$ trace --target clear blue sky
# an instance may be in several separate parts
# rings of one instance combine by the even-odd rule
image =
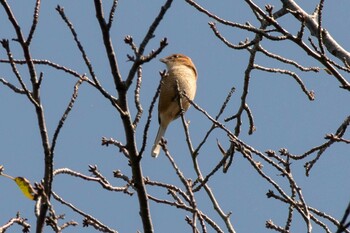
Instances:
[[[258,130],[249,137],[247,118],[243,119],[241,139],[261,152],[286,148],[293,154],[299,154],[323,143],[325,134],[334,133],[349,113],[349,92],[339,88],[339,83],[331,76],[325,73],[298,73],[309,90],[314,90],[316,99],[310,102],[295,81],[286,76],[253,71],[248,101]],[[207,23],[212,20],[198,12],[183,1],[174,1],[146,51],[157,48],[161,39],[167,36],[169,44],[159,57],[179,52],[190,56],[196,65],[199,75],[196,102],[214,117],[231,87],[235,86],[236,90],[223,117],[229,117],[236,112],[242,91],[244,72],[249,54],[245,51],[237,51],[226,48],[212,33]],[[112,171],[118,169],[130,176],[130,170],[124,157],[116,147],[101,147],[101,137],[115,138],[124,142],[122,126],[118,114],[98,92],[85,83],[80,88],[77,102],[67,120],[59,138],[55,155],[55,168],[67,167],[88,175],[88,165],[96,165],[113,185],[124,185],[122,181],[114,179]],[[71,20],[102,84],[111,93],[115,93],[92,1],[43,1],[38,26],[31,48],[33,58],[44,59],[63,65],[82,73],[89,73],[67,27],[55,9],[57,4],[64,8],[67,15]],[[228,174],[219,173],[209,183],[224,211],[232,213],[231,222],[237,232],[269,232],[265,227],[265,222],[270,219],[277,224],[284,225],[288,207],[275,200],[267,199],[265,193],[273,188],[264,181],[241,155],[237,154]],[[34,110],[27,99],[0,85],[1,120],[0,125],[0,165],[5,165],[5,173],[15,176],[23,176],[34,182],[39,182],[43,175],[43,155]],[[349,147],[340,143],[327,151],[313,168],[310,177],[305,177],[303,165],[306,161],[293,162],[294,177],[302,188],[307,203],[339,219],[342,215],[350,197]],[[54,180],[53,189],[66,200],[120,232],[135,232],[142,229],[136,196],[130,197],[120,193],[111,193],[101,189],[99,185],[60,174]],[[128,62],[126,55],[133,53],[123,40],[126,35],[132,35],[136,44],[140,43],[164,1],[142,1],[131,0],[119,2],[112,31],[112,38],[123,78],[127,75],[132,63]],[[37,71],[44,73],[42,96],[50,139],[53,134],[58,122],[70,99],[76,78],[44,66],[37,66]],[[19,211],[36,229],[33,215],[34,203],[23,196],[11,180],[0,176],[0,225],[4,224]],[[337,4],[326,1],[322,23],[338,42],[349,50],[347,29],[350,25],[348,14],[350,1],[342,0]],[[155,160],[149,156],[158,125],[155,117],[151,124],[146,155],[142,162],[144,174],[151,179],[181,185],[164,154]],[[155,232],[191,232],[183,211],[151,202],[151,211]],[[168,129],[166,136],[169,148],[180,168],[187,177],[194,179],[195,175],[190,161],[181,120],[176,120]],[[159,81],[158,71],[165,69],[164,65],[156,59],[143,67],[141,98],[144,114],[139,126],[137,136],[139,149],[149,105]],[[226,19],[241,23],[249,22],[258,27],[254,16],[245,3],[232,3],[235,1],[198,1],[213,12]],[[226,148],[229,144],[224,133],[218,130],[209,138],[209,142],[199,156],[203,173],[209,172],[221,156],[216,145],[217,138]],[[319,66],[292,43],[264,41],[263,46],[271,51],[296,60],[306,66]],[[202,114],[191,108],[186,114],[190,127],[193,143],[196,148],[211,124]],[[29,31],[35,1],[9,1],[15,15],[25,34]],[[81,226],[68,228],[65,232],[96,232],[92,227],[82,229],[82,218],[53,200],[56,214],[66,214],[65,221],[76,220]],[[224,36],[235,44],[248,38],[252,39],[254,34],[217,25]],[[12,39],[16,36],[2,8],[0,8],[0,38]],[[205,195],[201,194],[197,197],[199,207],[224,229],[224,225],[214,212]],[[0,64],[0,77],[17,84],[9,66]],[[291,16],[280,21],[291,31],[295,32],[300,24]],[[267,67],[286,67],[259,55],[256,62]],[[265,164],[264,170],[288,190],[277,172]],[[299,216],[294,223],[293,232],[304,232],[305,224]],[[299,1],[307,12],[312,12],[318,1]],[[148,187],[149,193],[162,198],[169,198],[164,190]],[[15,58],[23,58],[17,43],[11,40],[10,45]],[[28,71],[22,66],[20,72],[28,84]],[[131,91],[129,103],[134,115],[133,97]],[[20,232],[18,226],[12,228],[7,232]],[[0,58],[6,58],[5,51],[0,49]],[[274,0],[275,9],[279,9],[281,3]],[[257,1],[262,8],[268,2]],[[233,128],[233,122],[228,122],[226,127]],[[52,232],[48,226],[45,232]]]

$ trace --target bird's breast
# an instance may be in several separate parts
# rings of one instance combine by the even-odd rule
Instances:
[[[195,72],[194,69],[184,65],[179,65],[181,66],[176,66],[169,70],[169,76],[174,78],[175,84],[176,86],[176,79],[179,86],[180,90],[183,90],[190,99],[193,100],[196,92],[196,83],[197,77]]]

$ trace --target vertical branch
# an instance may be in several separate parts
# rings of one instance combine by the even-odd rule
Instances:
[[[135,75],[137,71],[137,67],[140,65],[141,57],[143,54],[146,47],[150,40],[154,37],[154,33],[167,11],[171,6],[173,0],[167,0],[165,4],[161,7],[161,9],[159,13],[151,25],[149,29],[139,47],[138,53],[135,61],[130,71],[126,80],[126,86],[128,87],[130,86]],[[163,43],[166,45],[166,39]]]
[[[142,156],[146,147],[147,136],[149,128],[151,122],[153,109],[155,105],[155,103],[160,93],[160,89],[162,84],[161,80],[160,82],[157,89],[155,94],[152,100],[148,111],[148,115],[146,124],[144,128],[143,137],[142,145],[140,151],[139,155],[141,160],[141,158]]]
[[[72,109],[76,100],[78,96],[78,89],[84,80],[84,77],[82,77],[82,78],[78,80],[74,87],[74,89],[73,94],[69,103],[63,115],[60,120],[56,129],[52,140],[51,153],[54,154],[54,151],[57,140],[59,134],[61,129],[63,126],[68,115]]]
[[[57,11],[60,15],[69,28],[72,34],[78,48],[81,53],[83,59],[85,63],[94,82],[88,82],[91,84],[100,91],[101,94],[110,101],[112,105],[116,108],[117,108],[120,113],[123,113],[123,110],[121,110],[115,98],[106,91],[101,85],[96,75],[92,65],[83,46],[78,37],[78,35],[73,26],[73,25],[68,18],[65,13],[63,8],[58,5],[56,8]],[[77,76],[80,78],[80,75]]]
[[[110,36],[110,29],[109,24],[107,24],[105,20],[103,11],[102,0],[94,0],[96,15],[97,19],[99,23],[102,34],[103,40],[108,58],[109,63],[115,86],[116,90],[118,90],[118,92],[124,88],[121,75],[119,71],[119,69],[117,59],[115,55],[114,49]]]
[[[232,233],[236,233],[231,223],[230,218],[230,212],[229,214],[225,214],[223,210],[221,209],[220,205],[217,201],[215,196],[213,192],[209,186],[204,180],[201,170],[199,166],[197,158],[198,158],[194,153],[194,151],[190,142],[189,140],[189,146],[191,153],[192,160],[194,168],[195,171],[199,181],[204,188],[215,210],[225,223],[227,228],[228,232]],[[186,133],[187,141],[188,139],[188,131],[186,122],[184,121],[183,114],[181,114],[182,121],[184,125]],[[189,102],[193,105],[193,102],[187,97],[186,97]]]
[[[35,10],[34,8],[33,20],[31,28],[28,36],[26,44],[30,45],[32,39],[37,25],[38,23],[39,14],[40,6],[41,1],[39,0],[37,0],[36,3]]]
[[[322,18],[323,8],[324,0],[320,0],[320,2],[315,12],[317,14],[318,18],[318,35],[317,37],[319,45],[321,55],[324,55],[325,53],[323,42],[323,35],[322,22]]]
[[[0,41],[3,47],[6,51],[9,60],[10,66],[11,64],[12,71],[15,75],[19,82],[24,92],[27,96],[27,98],[34,104],[32,105],[38,106],[38,104],[34,98],[33,98],[32,94],[29,89],[28,89],[19,72],[14,61],[9,45],[9,41],[4,39]]]
[[[338,233],[346,232],[347,228],[350,228],[350,201],[346,209],[344,214],[337,231],[335,232]],[[349,222],[346,222],[347,221]]]
[[[118,0],[113,0],[113,4],[110,11],[109,16],[108,25],[107,23],[108,28],[111,28],[114,18],[115,12],[116,9],[118,4]]]
[[[100,0],[94,0],[96,15],[96,17],[99,23],[104,43],[116,89],[118,93],[118,104],[121,108],[120,115],[123,123],[126,140],[126,149],[128,152],[133,176],[134,186],[137,192],[140,210],[140,214],[143,224],[144,232],[153,232],[153,228],[152,223],[147,193],[143,177],[141,165],[141,157],[137,150],[134,125],[129,110],[127,98],[127,91],[128,91],[136,72],[138,71],[141,64],[140,56],[142,55],[145,48],[149,41],[153,36],[153,34],[170,5],[173,0],[168,0],[167,3],[168,7],[163,6],[161,11],[150,28],[144,40],[141,44],[137,58],[130,71],[126,82],[123,82],[120,74],[116,57],[110,36],[110,23],[106,23],[106,21],[104,17],[102,1]],[[113,4],[111,11],[113,16],[116,4]],[[111,15],[110,17],[110,21],[111,23]]]
[[[228,94],[219,111],[219,112],[215,118],[217,121],[222,114],[227,106],[227,105],[230,100],[232,95],[235,90],[235,88],[236,87],[232,86]],[[205,143],[207,139],[211,133],[216,127],[215,124],[212,124],[211,128],[209,129],[204,137],[197,147],[194,152],[194,156],[197,156],[201,148]]]
[[[17,40],[21,46],[24,54],[25,59],[30,75],[31,82],[33,86],[33,90],[34,98],[38,98],[39,96],[39,90],[38,88],[34,88],[37,84],[37,77],[35,67],[30,54],[29,46],[25,40],[20,27],[16,19],[11,10],[11,9],[6,0],[0,0],[0,2],[3,6],[12,25],[15,30],[17,37],[16,41]]]
[[[137,113],[133,123],[133,127],[134,125],[135,129],[142,116],[143,110],[142,105],[141,107],[140,96],[140,92],[142,80],[142,66],[139,66],[137,74],[139,74],[136,76],[138,76],[136,85],[134,93],[134,99],[135,105],[137,109]]]
[[[18,41],[22,49],[27,66],[30,75],[30,79],[32,86],[32,96],[37,104],[34,104],[39,128],[40,132],[41,140],[45,158],[45,165],[43,183],[45,195],[49,201],[51,193],[53,175],[53,157],[51,153],[49,138],[46,125],[44,111],[43,107],[41,103],[40,94],[40,83],[37,76],[35,67],[30,52],[29,43],[25,39],[22,33],[22,31],[6,0],[0,0],[0,4],[1,3],[16,33]],[[47,203],[41,203],[40,208],[39,215],[37,219],[37,223],[36,230],[37,233],[43,232],[45,221],[46,214],[48,209]],[[34,17],[31,32],[29,38],[31,40],[34,32],[37,20],[36,18],[39,11],[40,1],[37,1],[36,4]]]

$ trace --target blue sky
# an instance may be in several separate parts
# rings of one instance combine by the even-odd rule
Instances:
[[[349,95],[333,77],[322,71],[318,73],[298,73],[308,89],[315,92],[315,101],[309,101],[296,82],[289,77],[275,74],[253,71],[249,95],[247,100],[253,114],[257,130],[253,135],[248,135],[249,126],[247,118],[244,118],[240,138],[248,144],[261,151],[287,149],[293,154],[300,154],[325,142],[324,135],[334,132],[349,114]],[[158,58],[180,52],[190,56],[196,65],[199,76],[195,102],[214,117],[232,86],[236,89],[221,120],[236,113],[242,91],[244,73],[248,60],[248,52],[229,49],[214,36],[207,23],[212,20],[200,13],[183,1],[175,0],[146,49],[146,53],[158,47],[160,39],[167,37],[169,44],[157,59],[144,65],[141,98],[144,114],[137,131],[137,142],[140,149],[149,105],[159,82],[159,71],[165,68]],[[58,140],[55,156],[55,168],[67,167],[88,175],[88,165],[96,165],[113,185],[123,185],[123,181],[114,179],[112,171],[118,169],[130,176],[130,170],[124,157],[116,147],[101,147],[101,137],[114,138],[124,141],[123,130],[118,114],[96,90],[85,83],[79,88],[79,96]],[[111,93],[115,93],[92,1],[43,1],[40,13],[39,23],[31,48],[32,56],[37,59],[46,59],[73,69],[80,73],[89,73],[67,27],[54,8],[59,4],[63,8],[74,26],[102,85]],[[271,218],[276,224],[284,225],[288,207],[275,200],[267,199],[265,194],[272,187],[256,173],[247,160],[237,153],[228,174],[218,173],[209,183],[225,213],[232,211],[231,220],[236,232],[269,232],[265,227],[265,222]],[[5,168],[5,173],[15,176],[23,176],[34,182],[39,182],[43,175],[43,155],[33,107],[25,97],[16,94],[0,84],[0,105],[2,110],[0,125],[0,162]],[[309,177],[305,177],[303,166],[307,160],[292,162],[293,176],[302,188],[307,204],[340,219],[350,197],[349,168],[349,148],[344,144],[339,143],[328,150],[314,167]],[[93,215],[104,223],[120,232],[135,232],[142,229],[136,196],[130,197],[123,194],[106,192],[97,184],[85,182],[65,175],[55,177],[53,187],[55,192],[84,211]],[[123,78],[127,75],[132,63],[127,61],[127,54],[133,53],[123,40],[126,35],[131,35],[137,45],[141,42],[148,28],[158,13],[163,1],[142,1],[131,0],[119,2],[111,35]],[[37,71],[44,73],[42,96],[50,139],[53,134],[58,122],[70,99],[76,79],[62,72],[38,64]],[[0,176],[0,225],[4,224],[19,211],[35,228],[34,203],[26,199],[11,180]],[[325,1],[323,25],[345,49],[349,49],[347,29],[350,25],[350,20],[348,16],[349,1],[341,0],[338,5]],[[155,160],[149,155],[158,126],[156,118],[151,123],[146,154],[142,162],[144,174],[152,179],[182,186],[163,153]],[[188,213],[151,202],[151,211],[155,232],[191,232],[184,219]],[[196,179],[188,152],[181,121],[177,120],[170,125],[166,134],[169,149],[180,168],[187,177]],[[245,3],[234,3],[230,1],[197,1],[222,18],[241,23],[249,22],[255,26],[259,25],[251,11]],[[217,129],[199,156],[199,161],[204,175],[211,170],[221,155],[216,145],[216,138],[226,148],[229,144],[225,134]],[[270,42],[266,40],[261,44],[270,51],[296,60],[304,66],[320,66],[291,42]],[[203,115],[191,107],[186,114],[194,146],[198,145],[211,124]],[[24,33],[28,33],[32,19],[34,1],[16,1],[9,2]],[[56,213],[66,214],[65,221],[76,220],[81,226],[68,228],[65,232],[96,232],[91,228],[82,228],[82,218],[53,200]],[[255,36],[251,33],[218,25],[218,29],[234,44]],[[218,218],[206,196],[202,193],[197,196],[198,206],[225,230],[223,222]],[[14,39],[15,35],[2,8],[0,12],[0,38]],[[255,63],[268,67],[291,68],[259,55]],[[279,20],[291,32],[298,31],[299,23],[291,16]],[[0,77],[17,84],[9,66],[0,64]],[[276,171],[265,165],[264,170],[288,190],[286,184]],[[299,216],[294,221],[293,232],[304,232],[305,224]],[[169,198],[164,190],[148,187],[149,194],[163,198]],[[311,13],[318,1],[299,1],[305,10]],[[23,58],[17,43],[10,40],[10,45],[15,58]],[[256,1],[262,7],[267,3],[280,7],[280,1]],[[20,72],[28,84],[28,71],[20,66]],[[129,103],[132,113],[136,112],[131,91]],[[235,122],[227,122],[226,126],[232,130]],[[6,58],[5,51],[0,49],[0,58]],[[19,232],[18,226],[12,228],[7,232]],[[109,4],[106,0],[105,9]]]

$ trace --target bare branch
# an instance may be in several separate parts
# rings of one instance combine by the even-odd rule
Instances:
[[[134,93],[134,100],[137,111],[137,113],[133,122],[133,127],[136,128],[142,116],[143,111],[140,100],[140,92],[142,80],[142,68],[143,67],[139,66],[137,74],[138,74],[137,82],[136,85]]]
[[[108,139],[106,137],[102,137],[102,138],[101,142],[102,141],[101,145],[106,146],[113,145],[117,146],[124,155],[128,158],[129,158],[129,153],[125,146],[126,145],[124,145],[120,142],[112,138]]]
[[[12,12],[10,7],[6,1],[5,0],[1,0],[0,2],[3,6],[5,10],[12,25],[16,32],[18,42],[19,42],[22,48],[27,66],[30,74],[30,78],[33,88],[33,97],[34,99],[38,98],[39,94],[39,91],[36,86],[37,82],[37,77],[35,67],[33,62],[31,56],[29,48],[29,44],[27,44],[22,33],[21,28]],[[35,20],[36,19],[32,20],[35,21]]]
[[[243,126],[247,128],[247,134],[252,134],[256,127],[255,123],[256,114],[249,96],[252,86],[254,70],[290,76],[294,79],[310,100],[314,100],[314,93],[307,88],[303,81],[301,72],[317,72],[323,70],[334,77],[341,87],[349,91],[350,85],[344,74],[350,72],[350,53],[341,48],[324,28],[325,18],[324,0],[318,0],[319,4],[313,15],[308,14],[291,0],[281,0],[282,6],[276,11],[272,4],[261,7],[252,0],[244,0],[258,26],[247,22],[242,24],[222,18],[192,0],[184,0],[191,8],[215,21],[208,24],[210,28],[219,41],[232,50],[247,50],[249,58],[242,79],[237,85],[242,85],[236,111],[226,119],[220,118],[226,110],[235,89],[231,87],[215,118],[181,92],[178,101],[182,112],[182,101],[187,100],[210,124],[198,146],[194,145],[190,134],[189,125],[183,114],[180,114],[192,163],[192,172],[195,177],[187,177],[167,148],[165,138],[160,143],[181,185],[173,184],[151,179],[143,175],[142,167],[143,155],[146,150],[152,117],[157,117],[153,112],[160,91],[161,81],[148,108],[148,116],[142,120],[144,100],[142,102],[143,73],[146,65],[158,56],[168,44],[166,36],[161,40],[156,48],[145,50],[155,35],[156,31],[174,0],[164,0],[161,7],[140,43],[135,41],[132,36],[125,36],[124,41],[130,50],[127,59],[131,65],[126,77],[122,76],[118,61],[119,54],[112,42],[112,25],[116,23],[116,15],[119,1],[115,0],[108,2],[109,9],[102,9],[105,3],[101,0],[94,0],[96,19],[99,24],[112,79],[114,83],[115,95],[109,94],[100,82],[76,30],[62,8],[58,5],[56,9],[70,31],[88,70],[90,78],[71,68],[46,60],[32,59],[30,48],[31,42],[35,39],[41,4],[41,0],[36,0],[32,21],[28,27],[29,34],[25,37],[7,1],[0,0],[6,14],[15,32],[15,40],[20,45],[24,58],[14,59],[8,40],[1,41],[7,53],[7,59],[0,59],[0,63],[9,64],[19,83],[0,77],[0,82],[14,92],[25,95],[35,107],[45,158],[43,165],[45,170],[42,184],[34,183],[37,194],[34,212],[37,222],[37,232],[42,232],[45,222],[53,231],[61,233],[64,228],[77,224],[72,221],[58,224],[65,217],[56,213],[50,202],[51,194],[58,202],[84,217],[83,226],[91,226],[98,231],[118,233],[98,219],[64,200],[51,190],[53,176],[63,174],[100,185],[104,189],[114,192],[122,192],[128,195],[136,194],[144,233],[154,232],[151,215],[150,202],[156,202],[185,212],[185,220],[193,233],[206,233],[210,231],[236,233],[231,221],[231,212],[225,212],[225,203],[219,203],[220,196],[217,197],[209,184],[215,179],[226,175],[218,172],[222,166],[225,174],[237,156],[246,161],[256,174],[272,188],[267,193],[267,197],[280,202],[285,208],[285,222],[266,221],[266,227],[278,232],[289,233],[300,217],[306,226],[307,232],[311,233],[315,225],[327,233],[335,229],[340,233],[350,233],[349,223],[350,203],[341,221],[317,209],[310,206],[301,186],[294,178],[295,173],[294,168],[301,164],[290,161],[305,159],[305,167],[307,176],[322,154],[336,142],[350,145],[350,141],[345,133],[350,123],[349,115],[335,132],[326,134],[324,143],[311,149],[300,155],[292,155],[285,147],[276,152],[272,150],[261,152],[241,139],[248,135],[241,135],[244,131]],[[98,170],[97,166],[89,166],[89,176],[67,168],[53,170],[54,154],[60,133],[73,107],[76,103],[79,87],[84,81],[96,89],[118,111],[124,136],[116,139],[103,137],[101,143],[106,146],[113,145],[112,149],[119,156],[121,152],[125,157],[122,166],[129,166],[129,170],[124,175],[118,167],[113,173],[122,186],[113,186],[107,178]],[[66,108],[56,127],[50,144],[40,92],[47,82],[47,75],[37,70],[38,65],[44,65],[66,73],[77,79],[72,95]],[[301,49],[307,57],[320,63],[321,67],[310,67],[302,65],[299,61],[286,58],[263,47],[263,43],[269,46],[280,42]],[[228,150],[218,141],[213,164],[206,164],[203,170],[201,164],[208,152],[204,147],[214,135],[227,136]],[[254,35],[252,39],[226,37],[220,26],[227,26],[231,29]],[[297,20],[294,26],[300,31],[291,33],[282,24],[281,17],[293,15]],[[203,199],[206,208],[208,204],[212,206],[216,219],[222,222],[220,226],[200,209]],[[257,64],[258,54],[283,66],[267,67]],[[145,187],[166,193],[166,198],[149,193]],[[27,67],[29,74],[28,80],[19,72],[22,65]],[[0,232],[5,231],[16,222],[11,220],[0,228]],[[339,65],[328,57],[331,53],[345,64]],[[130,113],[130,99],[136,110],[135,116]],[[311,32],[312,38],[307,38],[305,28]],[[0,164],[0,175],[7,176],[3,173],[3,168]],[[23,231],[29,231],[29,226],[27,230],[23,225]],[[137,141],[142,135],[142,142]]]
[[[77,98],[78,94],[78,89],[84,80],[85,81],[83,76],[76,84],[75,83],[73,94],[69,103],[67,107],[58,124],[56,129],[52,140],[51,153],[54,154],[55,147],[59,133],[62,128],[64,124],[66,119],[67,119],[68,115],[72,109]]]
[[[57,69],[58,70],[62,70],[74,76],[79,78],[80,77],[79,73],[56,63],[50,61],[48,60],[44,60],[34,59],[32,60],[34,64],[47,65]],[[13,59],[13,61],[15,64],[19,64],[22,65],[26,64],[26,61],[24,60]],[[0,58],[0,63],[10,63],[10,61],[9,60],[1,59]]]
[[[294,78],[294,80],[298,83],[302,90],[307,96],[311,101],[314,100],[314,92],[312,91],[308,91],[304,84],[297,74],[291,71],[287,70],[280,69],[274,68],[269,68],[254,64],[254,68],[257,69],[268,72],[272,73],[276,73],[285,74],[290,76]]]
[[[27,92],[28,97],[35,107],[36,116],[38,123],[38,127],[40,131],[41,142],[45,161],[44,174],[43,181],[44,191],[41,197],[38,197],[43,199],[41,204],[39,208],[38,215],[36,223],[36,232],[42,232],[44,228],[45,219],[48,209],[49,204],[48,202],[51,196],[53,164],[53,155],[51,154],[50,145],[45,118],[44,111],[40,98],[40,81],[39,81],[42,77],[38,79],[36,72],[35,66],[32,60],[29,45],[25,40],[20,27],[8,4],[5,0],[0,0],[0,4],[1,3],[15,31],[17,36],[17,40],[19,43],[23,52],[29,74],[30,74],[30,81],[32,86],[32,90],[31,92],[25,87],[24,82],[22,82],[19,74],[16,70],[14,62],[11,62],[13,59],[10,53],[8,42],[7,41],[7,48],[5,48],[7,51],[8,57],[14,73],[15,73],[21,84],[23,89]],[[3,41],[3,46],[6,45],[5,39]],[[39,5],[37,1],[37,5],[36,10]],[[37,21],[33,18],[33,22]]]
[[[90,225],[94,227],[96,229],[100,230],[104,232],[114,233],[118,233],[118,232],[110,228],[106,225],[102,223],[98,220],[92,216],[84,212],[73,205],[71,203],[67,202],[59,196],[54,192],[52,192],[52,196],[59,202],[73,210],[75,212],[85,217],[83,224],[85,227]]]
[[[155,30],[156,30],[164,16],[168,10],[171,6],[173,0],[167,0],[163,6],[162,6],[160,11],[149,28],[144,38],[139,47],[138,52],[136,55],[137,56],[135,61],[129,72],[128,76],[126,80],[126,87],[128,88],[131,84],[137,71],[138,66],[141,65],[142,59],[145,49],[150,40],[154,37]],[[167,45],[166,39],[164,39],[160,42],[160,46],[157,51],[159,52],[153,52],[153,57],[154,57],[159,53],[161,52],[163,48]]]
[[[260,29],[252,26],[253,25],[247,24],[241,24],[226,20],[221,18],[213,13],[210,12],[204,8],[194,1],[192,0],[186,0],[186,2],[195,8],[199,11],[205,14],[209,17],[224,25],[231,26],[229,27],[237,28],[245,30],[256,33],[272,40],[282,40],[285,38],[283,37],[277,37],[269,35],[264,29]],[[280,15],[275,15],[278,16]]]
[[[278,232],[284,233],[288,233],[290,232],[286,230],[281,227],[274,224],[272,220],[268,220],[265,225],[267,229],[272,229]]]
[[[309,206],[307,207],[310,212],[310,216],[311,220],[315,222],[315,223],[323,228],[324,228],[327,233],[331,233],[331,232],[327,226],[326,224],[325,224],[316,217],[320,217],[329,221],[335,226],[339,229],[342,226],[340,222],[338,221],[333,217],[313,207]],[[268,198],[273,198],[282,202],[287,203],[288,203],[288,201],[282,197],[275,194],[273,191],[269,190],[269,191],[267,194]],[[345,229],[344,233],[349,233],[350,231],[349,229]],[[301,205],[301,203],[296,202],[292,205]]]
[[[215,210],[224,222],[225,222],[228,232],[232,233],[236,233],[231,223],[230,218],[231,213],[226,214],[224,213],[216,199],[214,194],[211,189],[208,185],[204,183],[204,188],[209,198],[212,203]],[[195,108],[201,112],[212,121],[214,125],[223,129],[228,133],[230,133],[230,131],[226,129],[223,125],[209,115],[206,111],[201,108],[191,100],[189,99],[187,95],[184,94],[184,96],[194,107]],[[198,164],[197,157],[193,156],[192,155],[192,160],[195,172],[196,172],[198,179],[200,183],[203,181],[203,176]]]
[[[109,29],[113,26],[112,25],[115,13],[118,3],[118,0],[113,0],[113,4],[110,11],[109,18],[107,26]]]
[[[20,84],[21,84],[21,86],[30,101],[37,107],[39,107],[39,103],[35,100],[32,94],[32,92],[30,92],[23,80],[14,62],[13,61],[12,53],[11,53],[9,45],[9,41],[4,39],[5,40],[1,40],[0,42],[5,50],[6,50],[8,58],[9,59],[12,70]]]
[[[205,111],[192,101],[188,99],[194,107],[205,115],[208,119],[214,123],[220,128],[224,130],[229,136],[231,138],[231,142],[234,144],[238,151],[240,151],[244,156],[251,164],[259,174],[278,190],[278,191],[289,203],[293,203],[293,201],[279,185],[270,177],[263,172],[261,165],[252,159],[250,153],[253,153],[257,155],[265,161],[271,165],[287,177],[290,184],[294,187],[298,194],[303,207],[293,204],[304,219],[307,224],[308,228],[308,232],[310,232],[312,228],[310,221],[310,216],[309,211],[305,207],[307,206],[305,202],[302,194],[300,189],[295,182],[291,174],[279,165],[267,157],[262,153],[256,150],[239,139],[222,124],[213,118]]]
[[[235,90],[235,89],[234,85],[230,90],[228,94],[219,111],[219,112],[215,118],[217,121],[222,114],[227,106],[227,105],[230,100],[232,95]],[[213,124],[209,130],[207,132],[203,139],[198,145],[194,152],[194,156],[197,156],[199,153],[199,151],[203,145],[204,145],[212,131],[216,128],[215,124]]]
[[[128,190],[129,186],[129,184],[128,184],[123,187],[116,187],[111,185],[104,176],[102,176],[100,172],[98,170],[96,164],[95,166],[89,165],[89,171],[94,174],[95,177],[89,176],[84,175],[80,173],[67,168],[56,169],[53,174],[55,176],[60,174],[64,174],[76,177],[88,181],[93,181],[98,183],[105,189],[109,191],[118,192],[122,192],[131,196],[134,194]]]
[[[25,90],[18,88],[14,85],[10,83],[3,78],[0,78],[0,82],[4,84],[6,86],[10,88],[10,89],[16,93],[23,94],[27,94],[27,92]]]
[[[41,2],[41,0],[36,0],[36,4],[34,9],[33,20],[31,28],[26,42],[28,46],[29,46],[33,37],[36,27],[38,23],[39,13]]]
[[[350,214],[350,203],[349,203],[345,211],[343,216],[336,233],[349,232],[350,232],[350,230],[347,228],[350,228],[350,220],[349,222]]]
[[[192,156],[194,156],[194,151],[190,136],[188,125],[189,125],[189,122],[186,122],[184,115],[184,111],[185,112],[183,108],[182,102],[185,97],[184,98],[185,93],[182,91],[180,89],[179,84],[177,79],[176,81],[177,89],[177,93],[179,93],[180,94],[178,99],[178,103],[180,108],[180,115],[182,123],[184,128],[186,140],[189,150]]]
[[[350,116],[347,116],[343,123],[341,124],[334,135],[330,137],[329,135],[325,138],[329,140],[328,141],[319,146],[317,146],[298,156],[294,155],[287,155],[292,159],[297,160],[301,160],[317,151],[317,154],[315,158],[305,164],[306,174],[308,176],[310,171],[313,166],[319,159],[324,152],[335,142],[340,141],[344,141],[342,140],[337,140],[337,138],[341,138],[343,136],[347,129],[350,123]]]
[[[162,200],[157,198],[150,195],[149,194],[148,198],[153,201],[158,203],[165,204],[171,206],[191,212],[194,212],[194,210],[190,207],[182,203],[173,202],[166,200]],[[203,219],[217,232],[220,233],[224,233],[224,231],[211,219],[206,215],[201,212],[200,214]]]
[[[193,186],[197,183],[199,183],[198,186],[194,187],[193,188],[193,192],[198,192],[209,180],[225,163],[226,159],[227,161],[227,157],[225,154],[222,159],[219,162],[212,170],[213,171],[209,172],[207,176],[203,179],[197,179],[196,182],[194,182]],[[217,143],[220,148],[221,146],[219,142],[218,141]]]
[[[258,51],[260,51],[267,56],[271,58],[275,59],[284,63],[292,65],[302,71],[304,71],[309,72],[307,71],[319,72],[320,68],[318,67],[305,67],[298,64],[297,62],[283,57],[272,53],[266,50],[260,45],[259,44]]]
[[[116,99],[105,90],[101,85],[95,73],[91,63],[86,53],[84,48],[78,38],[78,36],[73,26],[73,25],[65,14],[64,9],[58,5],[56,8],[57,12],[59,13],[61,17],[67,25],[71,32],[79,50],[81,52],[83,59],[85,63],[94,82],[95,86],[105,98],[109,99],[109,100],[114,107],[116,107],[121,114],[125,114],[124,112],[117,103]]]
[[[137,55],[139,52],[137,46],[134,42],[133,37],[129,35],[127,35],[126,37],[125,35],[124,41],[127,45],[128,44],[136,56],[137,56]],[[135,63],[135,58],[129,55],[128,56],[128,57],[130,61],[134,61]]]
[[[323,41],[322,20],[323,6],[324,0],[320,0],[319,6],[318,4],[316,11],[318,20],[318,34],[317,39],[318,37],[318,42],[320,50],[320,52],[323,56],[325,53]]]
[[[296,12],[296,14],[292,14],[299,20],[301,20],[301,19],[305,20],[305,24],[306,26],[310,31],[311,35],[318,37],[319,27],[317,20],[313,17],[305,12],[294,0],[281,0],[281,1],[286,8],[293,12]],[[348,63],[350,63],[350,53],[340,46],[324,28],[322,28],[322,42],[325,46],[329,52],[338,58],[343,62],[344,60]]]
[[[286,30],[276,21],[274,17],[271,17],[264,13],[265,12],[261,9],[254,3],[250,0],[246,0],[250,7],[265,19],[269,25],[273,25],[276,29],[278,31],[287,37],[287,38],[295,43],[306,52],[306,53],[314,58],[324,65],[337,80],[343,85],[340,87],[350,91],[350,85],[346,79],[335,69],[324,55],[320,55],[320,53],[316,51],[316,52],[311,49],[300,39],[300,35],[294,36]],[[308,27],[312,35],[317,35],[317,24],[313,18],[308,16],[304,11],[302,12],[298,9],[293,8],[289,3],[292,3],[297,6],[293,0],[280,0],[284,3],[284,7],[287,7],[289,12],[293,13],[298,19]],[[327,45],[328,41],[332,41],[333,46],[337,43],[331,37],[325,29],[323,29],[325,39],[324,43],[328,50],[331,50]],[[316,27],[314,32],[309,28],[310,24]],[[341,57],[342,62],[346,56],[345,55]],[[343,50],[347,53],[346,51],[339,46]],[[334,55],[332,51],[330,52]]]
[[[173,193],[175,192],[179,194],[185,200],[183,201],[178,197],[173,198],[179,203],[182,204],[184,201],[189,202],[190,202],[190,198],[186,192],[182,190],[178,187],[174,185],[164,183],[157,181],[150,180],[149,178],[145,178],[145,183],[148,185],[160,187],[165,188]],[[173,194],[172,196],[174,197]]]
[[[254,122],[254,120],[251,110],[248,105],[249,104],[245,104],[244,108],[246,113],[247,113],[249,121],[249,125],[250,125],[248,133],[249,135],[253,134],[253,133],[256,129]]]
[[[117,60],[114,50],[112,42],[110,36],[110,28],[108,24],[106,23],[103,12],[103,5],[101,0],[95,0],[94,3],[95,5],[96,17],[99,23],[103,39],[104,45],[106,50],[106,54],[108,58],[109,64],[111,71],[116,90],[120,91],[120,90],[124,88],[124,86],[120,72]]]
[[[209,25],[212,30],[217,37],[226,45],[230,48],[235,49],[245,49],[251,46],[256,42],[254,41],[247,41],[239,43],[239,45],[235,45],[230,42],[224,37],[221,34],[216,27],[216,24],[214,22],[210,22]]]
[[[30,227],[31,227],[27,222],[26,223],[27,219],[20,217],[20,215],[18,211],[16,218],[11,218],[7,223],[2,226],[0,226],[0,232],[6,232],[13,224],[17,224],[21,226],[22,226],[22,232],[27,233],[31,232],[30,231]]]
[[[150,125],[152,118],[152,114],[155,104],[156,101],[160,93],[161,83],[162,83],[160,80],[158,87],[154,96],[151,102],[148,112],[147,122],[146,122],[143,133],[143,139],[141,148],[139,154],[139,155],[141,159],[145,150],[148,136],[148,133]],[[165,70],[163,73],[164,76],[165,72]]]

